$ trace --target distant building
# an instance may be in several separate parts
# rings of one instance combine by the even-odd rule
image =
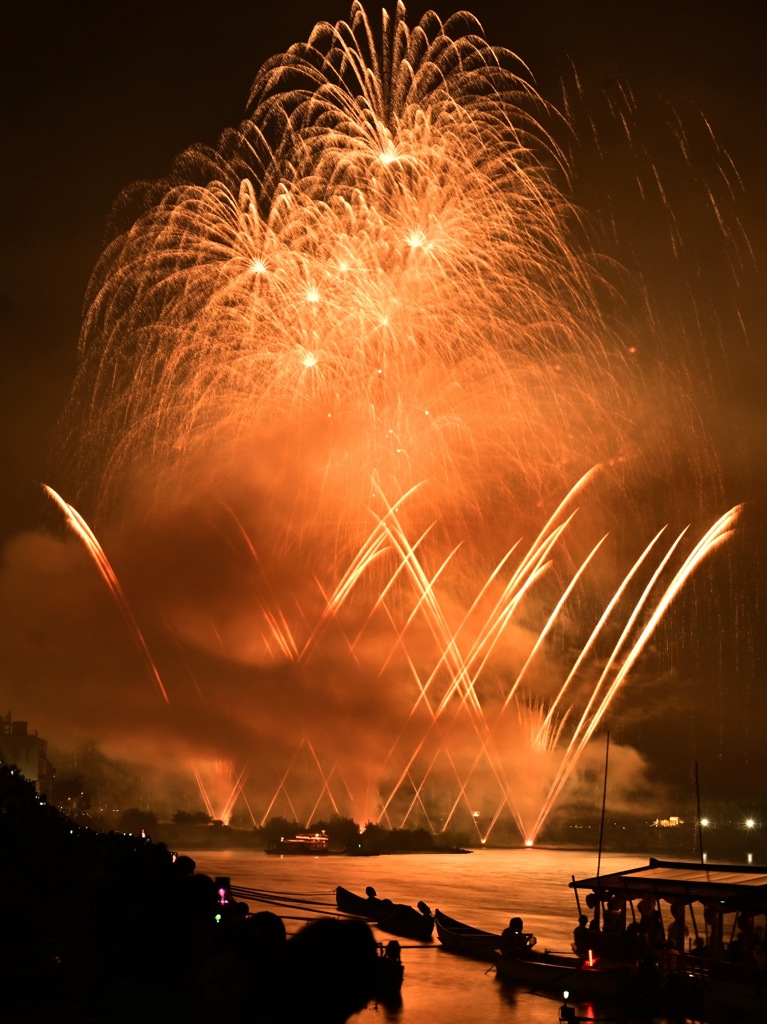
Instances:
[[[38,793],[49,795],[53,778],[53,770],[47,756],[47,741],[38,737],[37,732],[29,732],[27,721],[13,721],[10,710],[6,716],[0,716],[0,761],[15,765],[26,779],[35,783]]]
[[[660,828],[673,828],[681,826],[685,822],[677,816],[671,816],[664,819],[657,819],[652,823],[653,827]]]

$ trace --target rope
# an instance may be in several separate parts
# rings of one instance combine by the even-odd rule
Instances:
[[[269,893],[267,894],[294,897],[330,895],[335,895],[335,889],[322,890],[318,891],[310,891],[306,892],[298,891],[263,890],[251,888],[247,891]],[[241,886],[232,886],[235,888],[247,889],[247,887]]]
[[[317,916],[321,915],[339,918],[359,919],[358,915],[347,914],[339,910],[334,902],[312,900],[300,898],[301,894],[293,893],[257,890],[235,885],[231,886],[229,890],[233,897],[290,910],[306,911],[308,915]],[[327,893],[314,893],[313,895],[323,895]]]
[[[299,893],[285,893],[257,890],[235,885],[230,887],[231,894],[237,898],[275,904],[293,906],[298,904],[302,906],[324,908],[335,907],[335,903],[325,900],[321,901],[305,898]],[[328,895],[325,893],[315,893],[310,895]]]

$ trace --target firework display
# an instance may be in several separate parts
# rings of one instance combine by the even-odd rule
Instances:
[[[401,4],[376,27],[356,2],[348,23],[318,24],[309,40],[264,63],[252,87],[246,120],[212,147],[193,147],[178,158],[167,180],[125,197],[115,216],[120,227],[91,278],[76,381],[61,430],[61,454],[79,512],[51,492],[108,582],[146,665],[181,760],[213,814],[227,819],[241,797],[257,823],[279,810],[309,821],[323,809],[398,825],[426,822],[435,832],[468,818],[484,840],[505,816],[532,842],[587,755],[590,741],[687,578],[733,529],[735,509],[693,536],[681,528],[665,534],[650,509],[636,516],[633,486],[673,465],[696,427],[690,417],[648,417],[648,385],[605,297],[615,288],[590,241],[588,220],[568,197],[568,160],[556,139],[566,120],[539,97],[518,57],[488,42],[469,13],[441,21],[431,13],[411,28]],[[198,753],[199,732],[186,733],[191,707],[202,705],[214,726]],[[155,564],[151,586],[130,588],[131,563]],[[120,563],[124,592],[96,536]],[[152,644],[137,625],[144,617],[162,637]],[[205,767],[216,761],[228,766],[217,782]]]

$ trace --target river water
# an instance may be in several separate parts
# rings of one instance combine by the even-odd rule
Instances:
[[[261,852],[191,852],[199,872],[229,876],[233,885],[284,893],[300,894],[333,902],[337,884],[361,893],[372,884],[380,896],[414,906],[419,900],[478,927],[500,933],[512,916],[523,916],[525,929],[538,937],[538,950],[569,951],[578,913],[573,891],[567,887],[571,877],[590,877],[597,873],[597,854],[592,852],[536,848],[513,850],[480,850],[467,855],[397,855],[363,858],[337,856],[307,857],[274,857]],[[372,1005],[351,1019],[356,1024],[515,1024],[557,1024],[562,993],[543,996],[503,985],[488,965],[445,953],[435,934],[434,943],[425,945],[402,940],[405,971],[401,1007],[394,1011]],[[579,1006],[577,1012],[607,1021],[623,1021],[635,1024],[665,1024],[666,1018],[632,1016],[632,1008]],[[646,863],[646,855],[602,854],[600,870],[604,873]],[[285,919],[289,934],[301,925],[300,912],[287,910]],[[251,910],[270,909],[251,902]],[[386,941],[390,936],[377,932],[377,938]]]

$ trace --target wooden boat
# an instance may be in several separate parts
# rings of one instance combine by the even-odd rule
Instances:
[[[605,926],[613,913],[612,929],[603,931],[606,953],[614,941],[639,948],[655,965],[665,984],[689,1000],[697,999],[705,1011],[716,1009],[749,1014],[763,1021],[767,1015],[767,867],[670,861],[651,858],[647,865],[569,883],[576,892],[586,889],[601,908]]]
[[[369,887],[367,896],[360,896],[338,885],[336,892],[336,905],[342,912],[361,917],[373,922],[382,930],[398,936],[426,942],[432,939],[434,927],[434,918],[428,906],[422,901],[418,903],[418,909],[402,904],[395,904],[391,900],[378,898],[373,889]]]
[[[437,909],[434,913],[437,935],[443,947],[449,952],[491,962],[501,947],[501,936],[466,924],[450,917]]]
[[[648,997],[660,986],[661,976],[654,969],[652,964],[626,963],[608,963],[597,960],[592,962],[584,961],[573,955],[549,953],[532,953],[523,957],[500,953],[496,953],[493,958],[498,978],[504,982],[521,986],[536,992],[558,994],[567,991],[576,999],[600,997]]]

